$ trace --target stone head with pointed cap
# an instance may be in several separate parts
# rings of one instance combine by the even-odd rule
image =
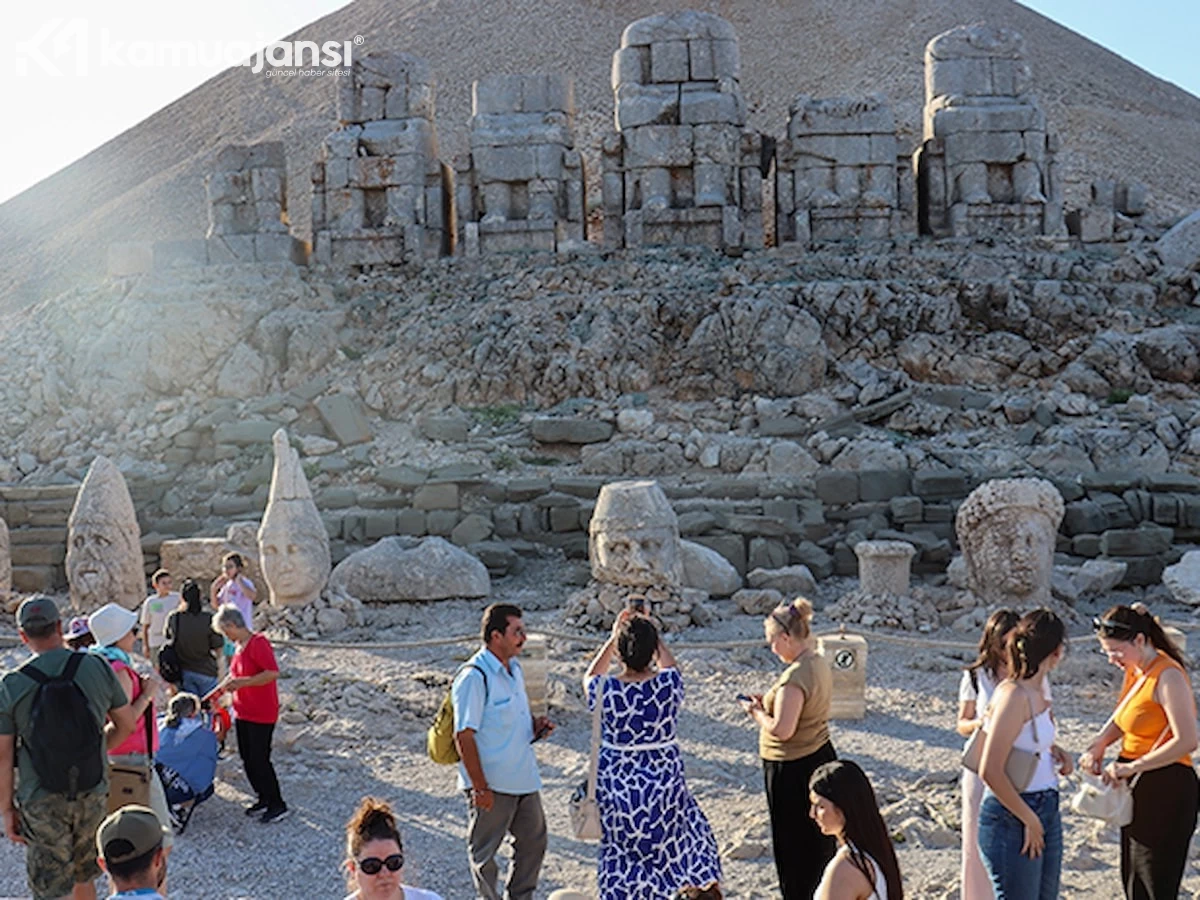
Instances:
[[[123,476],[115,464],[103,456],[96,456],[81,485],[68,521],[68,538],[66,565],[72,607],[78,610],[91,610],[110,602],[116,602],[128,609],[135,609],[144,600],[145,590],[144,562],[140,540],[140,531],[132,499]]]
[[[301,606],[317,600],[328,579],[331,568],[331,555],[327,530],[314,502],[296,450],[290,445],[286,431],[281,428],[273,435],[274,468],[267,507],[258,534],[259,562],[270,593],[271,603],[281,606]]]

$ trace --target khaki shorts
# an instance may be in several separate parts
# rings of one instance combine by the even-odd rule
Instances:
[[[69,802],[63,794],[52,794],[21,806],[20,813],[22,832],[28,841],[26,863],[29,886],[35,900],[51,900],[71,895],[75,884],[90,883],[101,874],[97,862],[96,831],[107,814],[107,794],[92,792]]]

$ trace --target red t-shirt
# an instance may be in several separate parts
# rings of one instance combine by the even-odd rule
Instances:
[[[276,680],[264,685],[240,688],[233,692],[233,707],[236,718],[255,723],[272,724],[278,720],[279,703]],[[230,664],[230,674],[236,678],[250,677],[264,671],[278,671],[278,665],[271,645],[267,638],[259,633],[255,633],[246,644],[235,652]]]

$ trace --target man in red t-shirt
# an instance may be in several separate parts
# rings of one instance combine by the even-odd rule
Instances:
[[[268,824],[284,819],[290,812],[282,798],[278,781],[271,759],[271,743],[279,712],[277,684],[279,670],[272,646],[264,635],[250,631],[240,611],[232,605],[221,606],[215,618],[217,626],[236,646],[229,673],[218,688],[232,693],[238,748],[249,781],[257,796],[256,802],[245,809],[246,815],[261,814],[260,822]]]

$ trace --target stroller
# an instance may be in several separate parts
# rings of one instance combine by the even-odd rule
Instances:
[[[184,833],[196,806],[213,795],[218,753],[218,743],[210,715],[185,718],[173,727],[166,726],[165,719],[160,719],[159,728],[160,744],[155,761],[155,767],[162,782],[173,824],[178,835]]]

